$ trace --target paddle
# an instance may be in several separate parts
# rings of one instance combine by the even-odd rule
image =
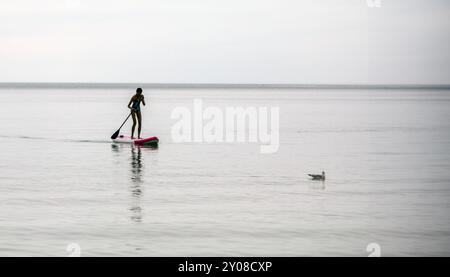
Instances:
[[[111,137],[111,139],[115,139],[119,136],[120,130],[126,122],[131,115],[132,114],[131,112],[119,128]]]

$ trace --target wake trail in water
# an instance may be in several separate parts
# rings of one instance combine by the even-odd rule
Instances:
[[[33,140],[39,140],[53,142],[63,142],[82,143],[109,143],[112,141],[106,140],[100,140],[80,139],[73,139],[53,138],[44,137],[24,136],[16,136],[0,135],[0,138],[13,139]]]

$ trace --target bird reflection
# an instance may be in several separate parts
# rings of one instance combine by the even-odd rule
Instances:
[[[325,190],[326,188],[325,181],[319,181],[321,182],[317,182],[313,184],[310,184],[309,186],[310,188],[316,190]]]

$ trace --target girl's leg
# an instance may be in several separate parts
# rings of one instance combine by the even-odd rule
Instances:
[[[142,119],[141,112],[139,111],[135,114],[137,114],[138,124],[139,124],[138,127],[138,137],[140,140],[141,136],[141,131]]]
[[[132,115],[133,124],[132,127],[131,138],[134,139],[134,135],[136,124],[136,114],[133,110]]]

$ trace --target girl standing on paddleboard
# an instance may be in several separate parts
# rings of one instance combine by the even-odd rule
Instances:
[[[130,100],[128,107],[131,110],[133,122],[132,129],[131,138],[134,139],[134,133],[136,125],[136,119],[137,117],[138,125],[138,139],[141,139],[141,133],[142,117],[140,107],[140,105],[141,101],[144,106],[146,105],[145,103],[144,96],[142,93],[143,90],[140,88],[136,88],[136,93]]]

